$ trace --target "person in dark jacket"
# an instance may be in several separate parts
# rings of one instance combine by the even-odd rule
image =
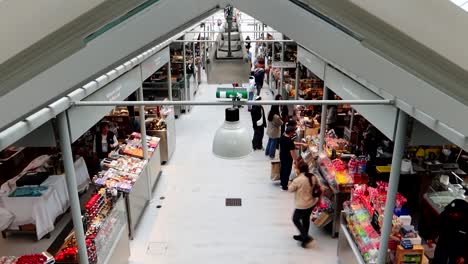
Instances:
[[[264,130],[267,124],[265,116],[265,114],[263,106],[258,105],[254,105],[251,110],[252,124],[253,124],[254,134],[252,142],[253,148],[255,150],[262,150],[263,148],[262,143],[264,134]],[[261,96],[258,96],[254,99],[257,101],[261,100]]]
[[[105,122],[101,122],[99,126],[99,132],[95,135],[93,151],[97,156],[99,159],[103,159],[108,157],[109,153],[115,148],[118,146],[118,142],[116,137],[114,133],[110,131],[109,130],[109,123]]]
[[[295,127],[288,126],[285,131],[285,133],[281,136],[280,141],[280,151],[279,155],[280,159],[280,174],[281,186],[283,190],[288,190],[288,185],[292,168],[294,162],[297,162],[298,158],[295,151],[296,149],[296,145],[294,141],[294,138],[296,131]]]
[[[257,63],[255,65],[254,75],[256,87],[257,89],[257,96],[260,96],[261,89],[263,88],[265,73],[264,64],[262,64],[262,62],[264,63],[264,60],[257,59]]]

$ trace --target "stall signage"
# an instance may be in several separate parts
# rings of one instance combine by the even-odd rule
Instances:
[[[113,101],[117,100],[120,96],[121,95],[120,90],[121,92],[122,85],[119,84],[115,89],[106,94],[106,99],[107,97],[108,101]]]
[[[272,65],[273,68],[296,68],[296,63],[292,62],[273,62]]]
[[[167,63],[169,62],[170,58],[170,54],[169,47],[166,48],[158,52],[150,57],[141,64],[142,77],[143,81],[152,75]]]
[[[384,99],[370,90],[332,67],[327,67],[325,75],[326,75],[325,85],[343,99],[348,100],[379,100]],[[397,113],[397,108],[392,105],[354,105],[353,108],[363,116],[386,136],[391,140],[393,140],[396,123]],[[388,100],[392,98],[384,98]]]
[[[137,89],[141,86],[141,72],[138,66],[107,85],[103,87],[84,99],[82,101],[117,101],[124,100]],[[72,107],[68,112],[68,116],[70,124],[70,130],[72,142],[77,139],[98,122],[114,108],[114,106],[81,106],[79,107]]]
[[[324,76],[325,62],[321,59],[315,55],[305,49],[301,47],[298,47],[298,51],[297,56],[299,62],[311,71],[315,75],[323,80]]]

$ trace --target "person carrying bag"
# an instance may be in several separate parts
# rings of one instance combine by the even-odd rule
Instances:
[[[316,176],[309,172],[309,167],[305,162],[298,165],[300,174],[288,185],[288,191],[295,193],[295,210],[293,216],[293,223],[301,234],[293,236],[293,239],[301,242],[301,245],[304,249],[314,239],[309,235],[310,217],[313,209],[320,199],[322,193],[320,185]]]

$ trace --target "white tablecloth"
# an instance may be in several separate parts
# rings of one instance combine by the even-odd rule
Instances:
[[[14,220],[9,229],[17,230],[20,225],[31,224],[35,224],[37,239],[40,239],[48,233],[54,230],[54,222],[57,217],[65,212],[69,206],[69,196],[66,183],[65,175],[52,175],[41,185],[49,188],[39,197],[9,197],[6,195],[0,196],[0,206],[8,210],[15,216]],[[81,191],[87,188],[89,184],[89,174],[83,158],[79,158],[75,163],[75,171],[77,180],[78,190]]]

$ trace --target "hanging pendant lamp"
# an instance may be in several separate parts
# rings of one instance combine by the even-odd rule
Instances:
[[[227,108],[225,111],[225,121],[223,124],[216,132],[213,142],[212,150],[214,155],[220,158],[227,159],[240,159],[248,156],[252,151],[252,144],[249,133],[245,128],[241,126],[239,119],[239,108]]]

